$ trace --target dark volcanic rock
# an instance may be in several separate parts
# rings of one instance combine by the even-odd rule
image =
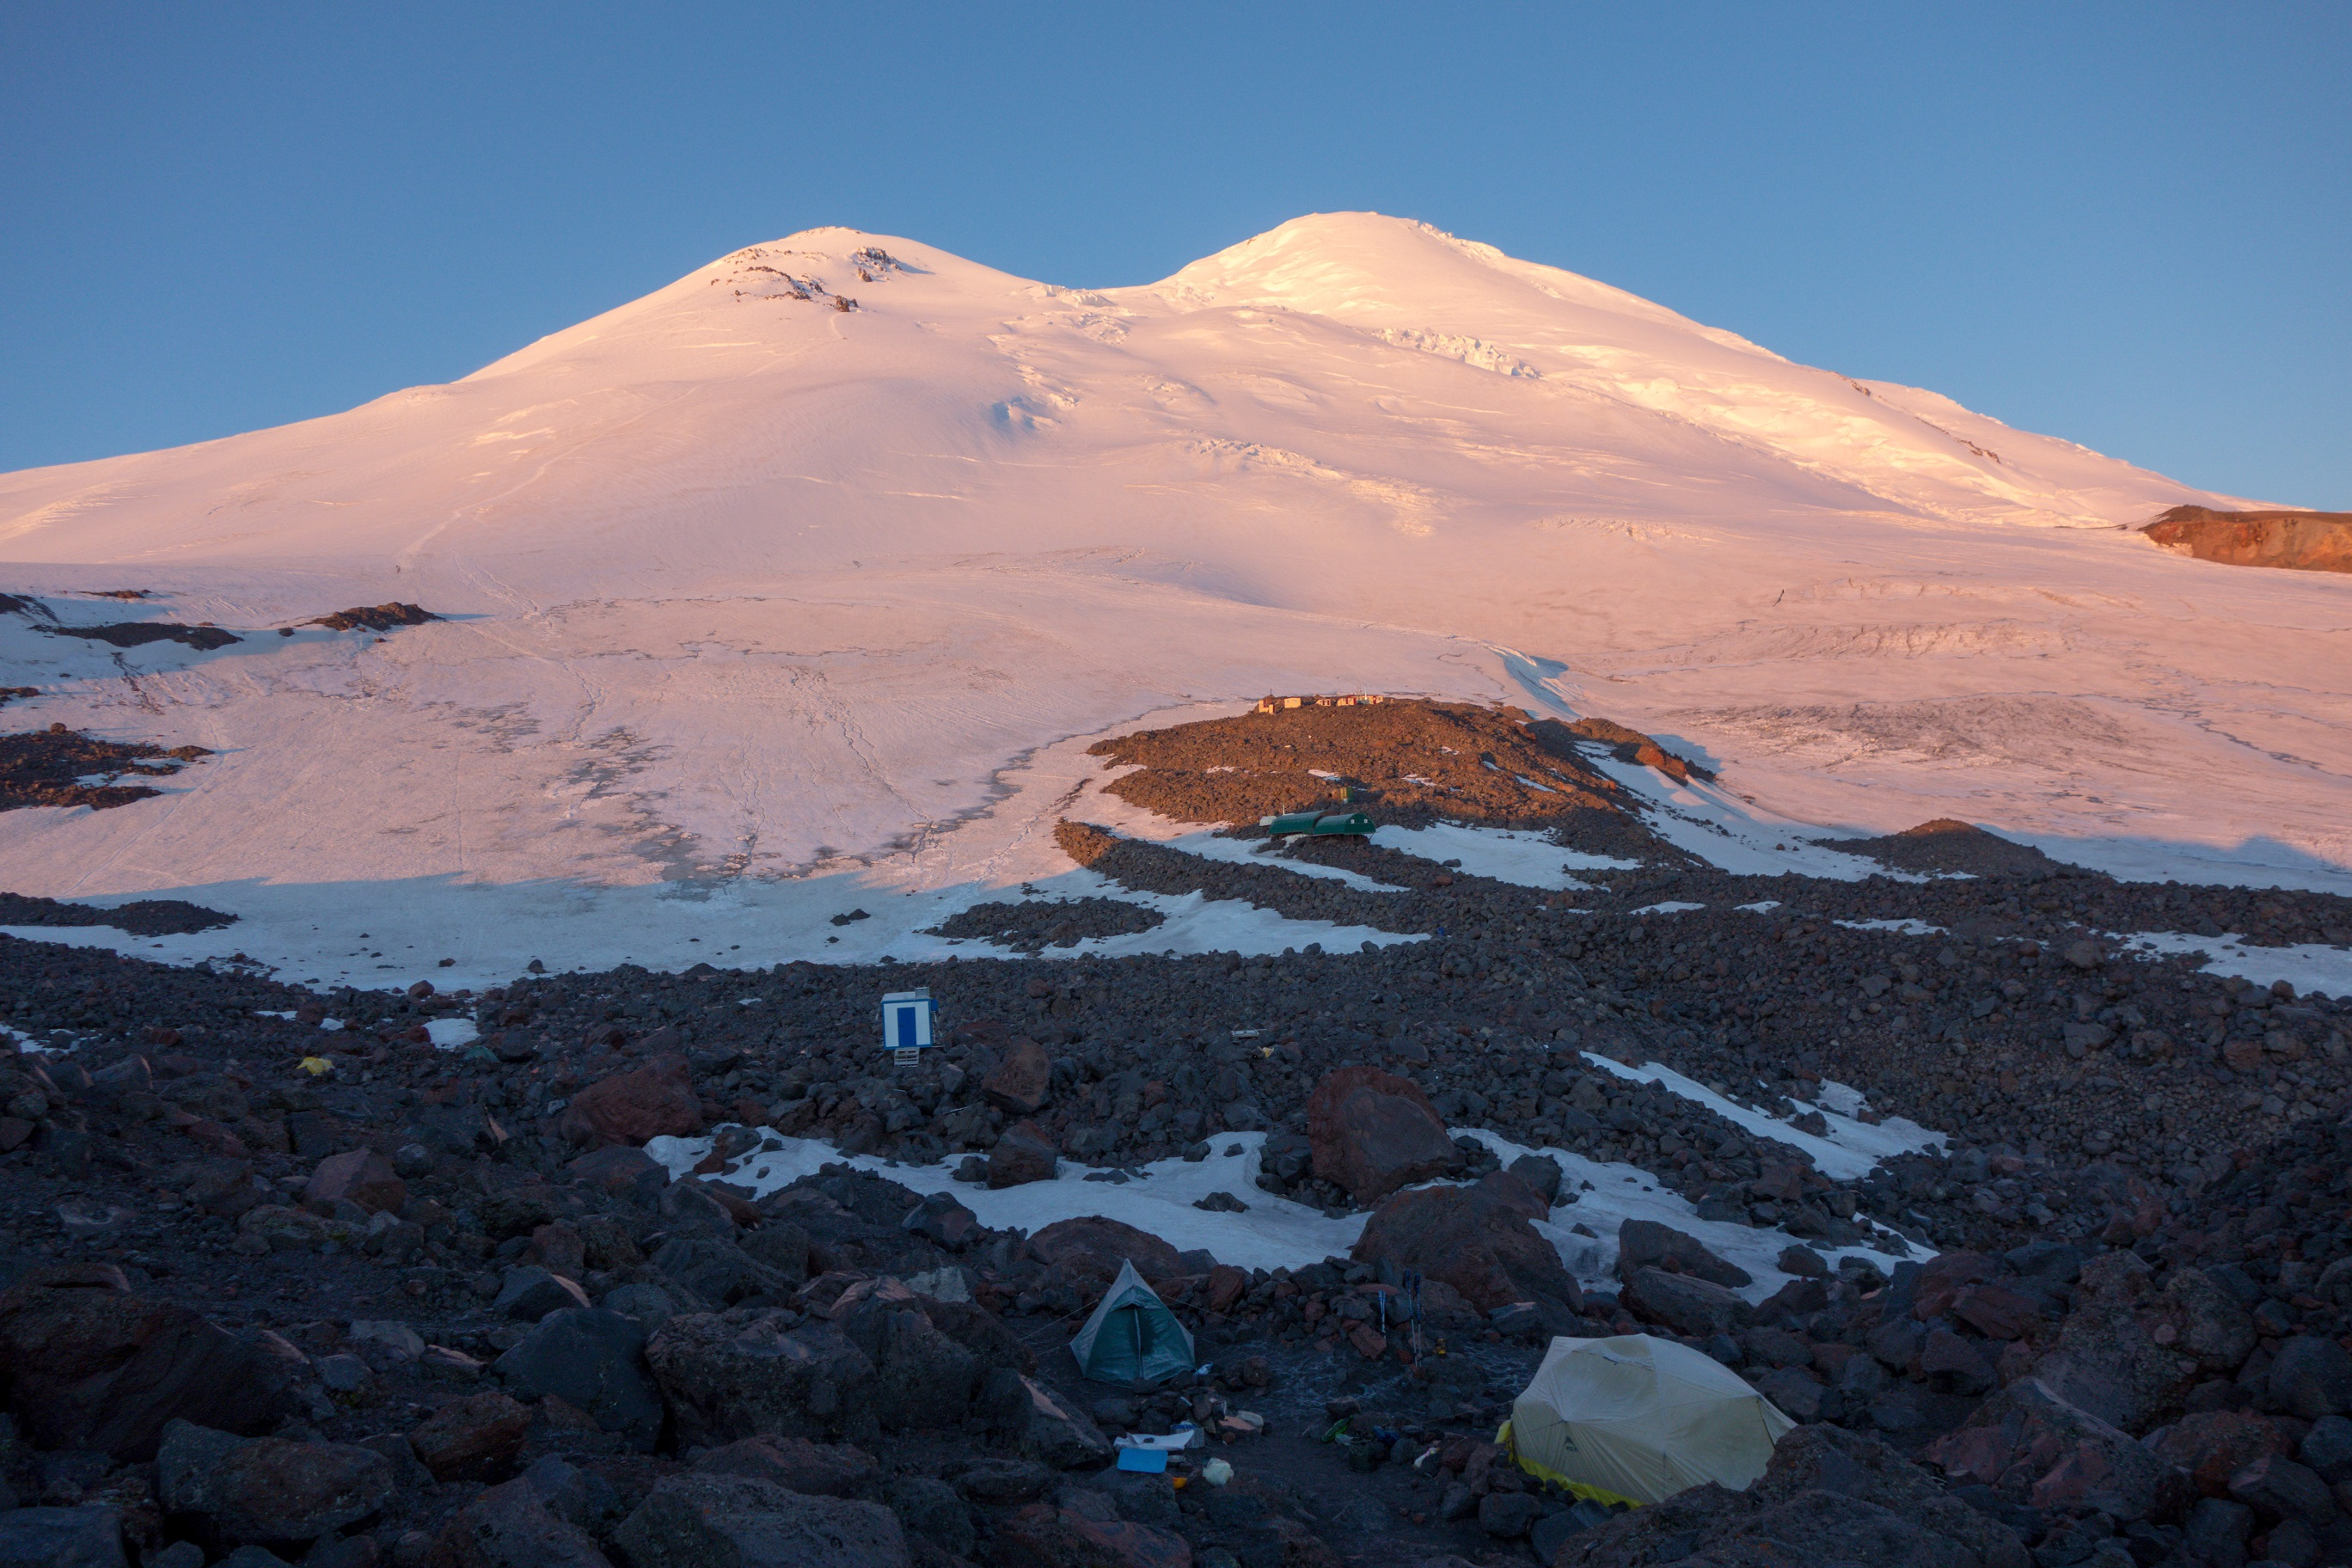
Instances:
[[[1320,1081],[1307,1100],[1307,1135],[1312,1145],[1314,1175],[1349,1192],[1359,1203],[1372,1204],[1404,1186],[1444,1173],[1458,1158],[1444,1121],[1421,1089],[1410,1080],[1370,1067],[1341,1068]]]
[[[2259,1520],[2270,1523],[2295,1518],[2313,1526],[2326,1524],[2336,1512],[2329,1486],[2308,1468],[2278,1455],[2262,1457],[2230,1478],[2229,1493],[2231,1500],[2253,1509]]]
[[[2266,1386],[2273,1407],[2313,1422],[2326,1416],[2352,1413],[2352,1355],[2332,1340],[2315,1335],[2297,1335],[2287,1341],[2271,1365]]]
[[[672,1317],[651,1339],[646,1354],[671,1415],[681,1444],[719,1445],[759,1435],[799,1436],[814,1440],[873,1433],[877,1425],[872,1404],[875,1367],[865,1352],[828,1323],[792,1329],[779,1314],[765,1312],[740,1324],[702,1313]]]
[[[56,725],[47,730],[0,735],[0,811],[36,806],[87,806],[98,811],[128,805],[162,793],[148,784],[114,782],[125,778],[152,778],[168,775],[188,763],[213,753],[193,745],[166,751],[155,745],[102,741]],[[109,781],[89,784],[90,777]]]
[[[1083,1411],[1031,1378],[1002,1370],[991,1373],[981,1398],[982,1408],[992,1429],[1025,1457],[1062,1470],[1099,1468],[1112,1459],[1111,1444]]]
[[[382,1454],[353,1445],[288,1441],[275,1437],[247,1438],[175,1420],[164,1431],[156,1462],[157,1499],[167,1513],[202,1515],[230,1539],[264,1542],[306,1542],[374,1514],[392,1494],[394,1483],[392,1465]]]
[[[856,1496],[879,1473],[874,1458],[855,1446],[817,1444],[803,1437],[753,1436],[706,1451],[694,1461],[696,1469],[716,1473],[746,1476],[777,1484],[795,1492],[838,1497]]]
[[[2139,1517],[2179,1506],[2190,1486],[2186,1474],[2092,1413],[2073,1405],[2035,1378],[2015,1381],[1979,1405],[1960,1429],[1935,1441],[1923,1455],[1952,1475],[1991,1486],[2022,1460],[2032,1466],[2032,1500],[2036,1507],[2108,1506],[2121,1517]]]
[[[1265,815],[1331,807],[1337,784],[1378,822],[1419,826],[1439,819],[1538,829],[1565,826],[1621,849],[1656,842],[1639,824],[1631,794],[1597,767],[1580,742],[1606,752],[1649,743],[1649,738],[1614,725],[1530,723],[1519,709],[1413,700],[1341,707],[1307,700],[1297,707],[1124,734],[1089,748],[1114,764],[1140,764],[1108,785],[1108,793],[1179,821],[1255,824]]]
[[[995,1068],[989,1073],[982,1088],[987,1101],[1013,1117],[1034,1117],[1051,1099],[1052,1061],[1041,1045],[1025,1036],[1012,1040]]]
[[[640,1068],[598,1081],[573,1097],[564,1110],[561,1124],[563,1134],[575,1142],[595,1147],[615,1144],[641,1145],[654,1136],[690,1136],[702,1131],[703,1122],[699,1101],[693,1090],[689,1067],[684,1056],[670,1053],[655,1058]]]
[[[665,1413],[645,1359],[646,1330],[633,1319],[607,1310],[574,1308],[550,1312],[492,1366],[511,1389],[535,1399],[553,1394],[593,1416],[603,1430],[620,1434],[638,1451],[650,1451],[660,1434]]]
[[[1622,1279],[1642,1268],[1654,1266],[1728,1288],[1742,1288],[1753,1283],[1750,1274],[1716,1255],[1696,1237],[1656,1222],[1627,1218],[1620,1226],[1618,1270]]]
[[[411,1448],[437,1481],[499,1479],[511,1470],[531,1421],[530,1410],[504,1393],[486,1392],[446,1404],[408,1435]]]
[[[1007,1128],[999,1138],[986,1162],[986,1184],[992,1190],[1053,1179],[1058,1169],[1058,1153],[1053,1141],[1033,1121],[1024,1121]]]
[[[382,633],[397,626],[422,625],[442,618],[413,604],[391,602],[380,605],[350,607],[305,623],[338,631],[362,629]]]
[[[1189,1568],[1192,1555],[1182,1537],[1148,1525],[1123,1521],[1096,1519],[1071,1509],[1034,1503],[1018,1510],[1000,1526],[999,1536],[1009,1562],[1045,1564],[1102,1564],[1108,1568]]]
[[[1730,1290],[1703,1279],[1670,1273],[1654,1267],[1636,1268],[1625,1282],[1621,1296],[1622,1304],[1639,1320],[1664,1325],[1681,1334],[1703,1337],[1731,1332],[1746,1325],[1753,1314],[1746,1302]]]
[[[1162,924],[1166,917],[1158,910],[1125,900],[1083,896],[1076,899],[986,902],[971,906],[940,923],[930,933],[950,938],[985,940],[1034,954],[1047,947],[1070,947],[1087,940],[1146,931]]]
[[[1898,869],[1920,872],[1965,873],[1975,876],[2047,876],[2058,870],[2058,863],[2031,846],[2018,844],[1959,820],[1940,817],[1892,835],[1863,839],[1832,841],[1839,852],[1867,857]]]
[[[918,1306],[869,1301],[844,1321],[844,1331],[873,1362],[877,1369],[870,1399],[874,1418],[887,1430],[960,1426],[971,1408],[984,1370],[980,1358],[935,1326]]]
[[[1468,1187],[1433,1187],[1395,1194],[1374,1214],[1351,1252],[1359,1261],[1392,1263],[1398,1270],[1413,1269],[1449,1286],[1472,1306],[1485,1312],[1522,1300],[1556,1303],[1570,1311],[1581,1310],[1581,1290],[1562,1265],[1557,1248],[1535,1231],[1530,1222],[1545,1213],[1543,1204],[1518,1179],[1498,1172]]]
[[[1058,1221],[1039,1230],[1027,1243],[1030,1255],[1087,1289],[1097,1292],[1116,1279],[1121,1262],[1131,1262],[1147,1282],[1165,1281],[1187,1271],[1175,1247],[1155,1237],[1123,1222],[1090,1215]]]
[[[303,1202],[321,1213],[331,1214],[337,1202],[348,1202],[371,1212],[388,1211],[397,1213],[406,1203],[406,1186],[387,1160],[372,1150],[357,1149],[329,1156],[319,1163],[303,1191]]]
[[[2266,1417],[2246,1411],[2219,1410],[2195,1412],[2151,1436],[2148,1447],[2165,1463],[2188,1473],[2198,1492],[2210,1497],[2227,1496],[2231,1478],[2260,1458],[2289,1453],[2291,1445],[2286,1436]]]
[[[634,1568],[808,1568],[821,1563],[832,1568],[906,1568],[911,1560],[900,1526],[890,1511],[875,1504],[802,1493],[744,1476],[699,1473],[664,1479],[621,1526],[614,1538]]]
[[[585,1293],[578,1284],[535,1265],[523,1265],[508,1270],[491,1309],[511,1318],[533,1323],[558,1310],[583,1308],[589,1303]]]
[[[184,625],[166,622],[133,622],[75,627],[46,626],[36,628],[48,634],[100,641],[119,648],[129,648],[163,641],[175,642],[199,651],[210,651],[239,642],[239,637],[217,626]]]
[[[0,1568],[127,1568],[121,1515],[115,1508],[95,1505],[81,1507],[24,1507],[0,1511]]]
[[[1926,1472],[1874,1438],[1824,1425],[1801,1427],[1780,1440],[1764,1474],[1743,1494],[1711,1486],[1696,1488],[1570,1538],[1555,1559],[1559,1568],[1596,1568],[1625,1563],[1664,1563],[1687,1556],[1693,1563],[1754,1568],[1798,1563],[1902,1564],[1913,1568],[2030,1568],[2032,1560],[2015,1532],[1949,1495]]]
[[[558,1513],[528,1478],[520,1478],[484,1490],[463,1506],[446,1523],[432,1545],[431,1568],[611,1568],[610,1562],[589,1533]]]
[[[66,927],[108,926],[142,936],[200,932],[236,923],[238,917],[179,900],[141,900],[103,907],[68,903],[52,899],[0,892],[0,925]]]
[[[0,1297],[0,1368],[7,1375],[6,1401],[32,1441],[44,1447],[103,1450],[125,1460],[148,1458],[173,1418],[246,1434],[268,1428],[290,1406],[288,1364],[265,1347],[238,1339],[182,1306],[132,1295],[119,1270],[100,1266],[43,1268]]]

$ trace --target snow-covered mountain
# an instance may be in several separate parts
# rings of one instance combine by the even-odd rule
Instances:
[[[1958,815],[2096,863],[2179,876],[2193,858],[2321,879],[2351,864],[2352,582],[2183,561],[2127,531],[2174,504],[2246,505],[1972,413],[1935,394],[1814,370],[1607,286],[1397,219],[1333,214],[1299,219],[1141,288],[1088,291],[1033,283],[898,237],[822,228],[744,250],[446,385],[412,388],[336,416],[178,449],[0,476],[0,590],[44,595],[67,618],[124,618],[75,590],[155,589],[133,615],[250,631],[396,598],[450,618],[389,635],[257,635],[218,651],[74,644],[0,616],[0,677],[52,692],[16,715],[219,752],[135,807],[0,815],[0,888],[56,897],[173,893],[249,913],[405,907],[439,931],[490,908],[525,922],[624,890],[730,909],[777,877],[847,868],[874,889],[973,888],[1051,868],[1039,749],[1152,713],[1293,689],[1380,689],[1552,704],[1667,732],[1722,764],[1724,788],[1695,815],[1880,830]]]

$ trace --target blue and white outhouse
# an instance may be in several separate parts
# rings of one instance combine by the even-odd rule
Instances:
[[[897,1051],[914,1050],[933,1045],[933,1026],[936,1005],[926,988],[904,992],[887,994],[881,999],[884,1048]]]

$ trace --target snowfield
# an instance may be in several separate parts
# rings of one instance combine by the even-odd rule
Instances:
[[[1246,1268],[1297,1268],[1349,1252],[1370,1217],[1370,1210],[1335,1216],[1256,1187],[1265,1132],[1217,1133],[1208,1157],[1196,1163],[1170,1158],[1123,1172],[1128,1181],[1066,1161],[1055,1177],[998,1190],[955,1181],[952,1160],[921,1167],[867,1156],[845,1156],[824,1142],[762,1130],[760,1143],[726,1169],[720,1178],[762,1196],[835,1162],[881,1174],[919,1194],[950,1193],[988,1226],[1032,1231],[1071,1216],[1099,1215],[1134,1226],[1181,1249],[1209,1249],[1218,1261]],[[1748,1270],[1753,1281],[1737,1293],[1755,1304],[1790,1282],[1777,1260],[1790,1245],[1807,1245],[1832,1265],[1850,1255],[1885,1269],[1893,1256],[1930,1257],[1933,1252],[1881,1231],[1896,1249],[1892,1254],[1863,1246],[1830,1247],[1803,1241],[1785,1230],[1700,1219],[1691,1203],[1636,1166],[1597,1162],[1566,1149],[1525,1147],[1485,1129],[1454,1129],[1486,1144],[1505,1165],[1529,1152],[1549,1155],[1563,1169],[1562,1194],[1573,1199],[1534,1226],[1583,1286],[1615,1290],[1619,1229],[1624,1219],[1654,1220],[1696,1237],[1719,1257]],[[677,1180],[709,1155],[719,1130],[703,1137],[654,1137],[645,1150]],[[1202,1211],[1195,1201],[1219,1192],[1241,1201],[1245,1212]]]
[[[1141,288],[1076,291],[1008,276],[908,239],[823,228],[742,251],[446,385],[410,388],[340,415],[179,449],[0,476],[0,590],[40,596],[62,622],[215,622],[242,640],[207,652],[165,641],[121,650],[0,613],[0,681],[42,689],[11,721],[215,752],[132,806],[0,813],[0,888],[70,899],[180,896],[245,917],[225,931],[135,943],[109,931],[42,932],[183,959],[242,951],[292,979],[478,982],[549,965],[916,957],[938,918],[1029,879],[1085,891],[1049,829],[1096,776],[1083,738],[1234,709],[1268,690],[1378,690],[1503,700],[1634,724],[1722,770],[1703,790],[1638,780],[1676,812],[1675,841],[1738,869],[1864,869],[1814,841],[1958,816],[2119,874],[2352,889],[2352,579],[2218,566],[2166,553],[2129,530],[2169,505],[2245,505],[1982,416],[1932,394],[1809,368],[1612,288],[1393,218],[1330,214],[1299,219]],[[1157,948],[1374,939],[1195,910],[1130,942]],[[400,599],[447,618],[384,635],[278,629],[339,608]],[[1540,885],[1573,886],[1564,856],[1498,839],[1482,852]]]

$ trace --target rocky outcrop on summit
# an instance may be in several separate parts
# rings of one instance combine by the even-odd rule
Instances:
[[[1370,705],[1297,707],[1134,732],[1095,743],[1089,752],[1134,768],[1106,786],[1107,792],[1176,821],[1229,823],[1247,830],[1266,815],[1332,806],[1343,798],[1381,822],[1417,827],[1440,819],[1520,828],[1557,828],[1580,849],[1678,859],[1641,821],[1642,801],[1595,765],[1595,756],[1633,755],[1682,779],[1690,775],[1687,763],[1665,756],[1647,737],[1604,721],[1536,721],[1516,708],[1396,699]]]
[[[2031,846],[2018,844],[1957,819],[1937,818],[1895,834],[1866,839],[1831,841],[1829,846],[1843,853],[1866,857],[1900,870],[2021,877],[2031,879],[2053,875],[2060,869],[2058,863]]]
[[[140,936],[199,932],[236,923],[239,917],[179,900],[142,900],[102,907],[8,893],[0,893],[0,925],[51,927],[109,926]]]
[[[2152,542],[2168,550],[2220,563],[2328,572],[2352,572],[2352,513],[2283,510],[2221,512],[2194,504],[2171,509],[2140,531]]]
[[[241,639],[226,630],[209,625],[189,626],[166,622],[130,622],[81,626],[43,626],[36,628],[50,635],[102,642],[118,648],[128,649],[164,641],[176,643],[198,651],[210,651],[238,643]]]
[[[402,602],[389,602],[380,605],[351,607],[303,623],[336,631],[359,630],[383,632],[400,626],[422,625],[443,618],[415,605]]]
[[[105,741],[68,730],[62,723],[45,730],[0,735],[0,811],[36,806],[85,806],[102,811],[163,794],[148,784],[121,782],[127,779],[163,779],[176,773],[187,763],[214,753],[203,747],[183,746],[168,750],[150,743]],[[179,903],[175,900],[149,900],[152,903]]]

